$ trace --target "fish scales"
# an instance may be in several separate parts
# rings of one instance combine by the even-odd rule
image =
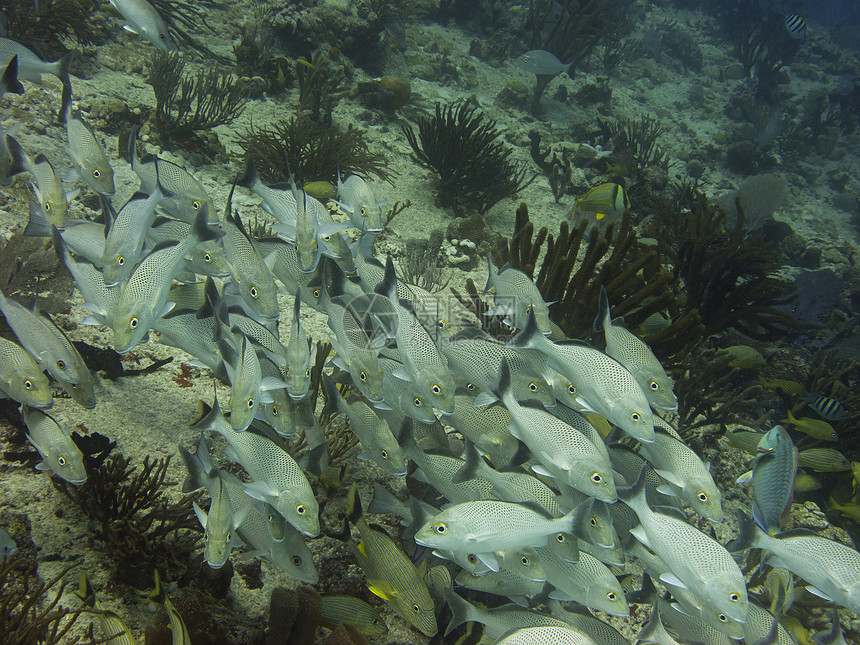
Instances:
[[[52,396],[48,380],[40,367],[28,352],[16,343],[0,337],[0,394],[4,393],[20,403],[37,408],[46,408],[52,406]]]
[[[583,634],[568,627],[558,626],[537,626],[517,629],[496,641],[496,645],[533,645],[537,643],[544,645],[595,645],[593,641]]]
[[[547,582],[554,587],[556,591],[549,593],[550,598],[564,601],[572,600],[594,609],[618,616],[627,616],[629,611],[623,589],[617,579],[607,567],[591,555],[581,551],[577,562],[568,562],[561,558],[550,548],[539,548],[538,552],[542,559],[547,576]]]
[[[782,426],[776,426],[760,441],[760,451],[763,445],[768,444],[772,447],[756,459],[753,469],[752,492],[754,502],[753,510],[756,520],[764,529],[772,534],[779,533],[784,518],[790,509],[793,497],[798,464],[798,451],[792,442],[788,434]]]

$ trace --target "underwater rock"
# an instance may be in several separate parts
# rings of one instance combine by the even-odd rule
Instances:
[[[383,76],[367,82],[358,83],[357,94],[359,99],[366,107],[385,110],[395,110],[404,106],[411,100],[411,89],[408,79],[394,76]]]
[[[449,225],[446,231],[446,238],[450,240],[454,239],[461,240],[467,239],[471,241],[480,247],[486,244],[492,247],[496,246],[501,240],[501,235],[497,232],[491,229],[482,215],[475,213],[467,217],[454,219]]]

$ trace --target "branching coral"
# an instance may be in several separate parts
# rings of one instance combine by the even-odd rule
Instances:
[[[361,132],[351,127],[344,131],[336,126],[313,121],[304,116],[297,116],[271,126],[258,128],[252,124],[237,143],[254,158],[256,167],[265,181],[275,183],[289,180],[288,164],[298,182],[321,181],[336,182],[338,163],[343,176],[353,173],[387,179],[389,175],[383,155],[371,152]]]
[[[666,131],[655,120],[646,115],[637,120],[623,118],[616,121],[598,120],[603,138],[605,147],[613,151],[610,159],[612,164],[616,169],[616,179],[630,178],[634,180],[643,169],[650,167],[667,167],[669,162],[668,152],[658,142],[658,138]]]
[[[67,609],[59,603],[67,583],[63,580],[74,565],[67,567],[48,582],[43,582],[33,569],[23,564],[20,554],[13,554],[0,560],[0,633],[4,645],[51,645],[63,643],[70,645],[79,642],[78,638],[69,637],[69,632],[84,609]]]
[[[534,178],[523,165],[510,161],[511,150],[499,140],[500,132],[495,126],[495,121],[486,117],[469,101],[449,104],[445,107],[437,103],[434,116],[419,119],[417,136],[411,127],[404,127],[403,131],[420,163],[438,174],[439,201],[461,215],[474,211],[484,214],[500,200],[512,196],[529,184]]]
[[[243,82],[233,79],[231,75],[211,68],[194,76],[184,74],[185,62],[181,54],[157,51],[150,60],[150,71],[147,80],[152,87],[156,98],[155,124],[160,135],[165,141],[180,138],[186,138],[197,132],[230,123],[240,115],[248,101],[247,90]]]
[[[412,238],[407,240],[403,265],[399,278],[407,284],[415,285],[431,292],[439,291],[445,288],[450,280],[439,265],[439,255],[445,232],[440,229],[434,229],[427,238]]]
[[[339,100],[343,97],[347,90],[343,69],[335,66],[330,58],[319,49],[313,53],[310,61],[301,58],[297,60],[296,71],[296,79],[300,94],[299,100],[301,109],[306,110],[311,120],[330,124],[332,119],[332,111]]]
[[[191,507],[196,495],[185,496],[178,502],[172,502],[164,495],[165,481],[169,459],[151,460],[148,455],[139,469],[120,453],[114,453],[103,462],[88,458],[85,462],[87,469],[87,482],[81,486],[72,486],[57,478],[52,478],[55,487],[69,497],[88,518],[98,523],[97,536],[106,543],[114,563],[116,576],[141,589],[150,584],[153,569],[157,568],[173,578],[190,567],[191,555],[200,540],[200,529]]]
[[[28,0],[9,0],[4,2],[0,11],[6,20],[6,35],[15,40],[37,46],[41,54],[52,60],[64,55],[68,50],[63,44],[63,39],[71,38],[80,46],[94,45],[100,39],[91,16],[99,9],[101,3],[96,0],[42,0],[34,4]]]

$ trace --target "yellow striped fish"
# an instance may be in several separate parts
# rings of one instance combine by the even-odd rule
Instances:
[[[630,201],[622,186],[615,183],[604,183],[590,189],[583,197],[578,200],[572,217],[579,211],[594,213],[598,221],[609,215],[619,215],[631,207]]]
[[[357,546],[349,539],[347,545],[366,577],[369,590],[388,603],[397,613],[427,636],[434,636],[437,632],[434,603],[423,580],[426,567],[426,560],[418,570],[411,561],[389,536],[378,527],[371,528],[364,518],[356,484],[352,484],[348,498],[348,519],[359,531],[361,541]]]
[[[79,588],[75,594],[87,607],[94,608],[104,640],[100,641],[109,645],[138,645],[130,630],[115,612],[105,609],[96,597],[85,572],[81,571],[79,578]]]
[[[166,595],[160,580],[160,576],[157,569],[154,574],[155,587],[149,594],[149,598],[153,601],[163,605],[168,615],[168,627],[172,636],[172,645],[191,645],[191,639],[186,626],[181,616]]]
[[[382,636],[388,633],[388,627],[378,613],[372,606],[360,599],[351,596],[337,595],[321,596],[321,603],[320,626],[333,630],[340,624],[350,624],[358,630],[365,638],[374,638]]]

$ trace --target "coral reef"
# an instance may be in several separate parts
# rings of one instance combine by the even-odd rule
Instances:
[[[295,71],[296,80],[299,90],[299,101],[300,109],[313,121],[320,121],[325,124],[330,125],[332,121],[332,111],[340,99],[344,96],[348,89],[343,68],[336,66],[329,55],[318,49],[313,54],[310,61],[300,57],[297,61]]]
[[[450,280],[450,276],[446,276],[444,272],[439,265],[439,255],[444,237],[444,232],[440,229],[434,229],[427,238],[412,238],[407,240],[404,260],[399,278],[408,284],[415,285],[428,291],[433,292],[439,291],[445,288]]]
[[[193,75],[184,74],[185,60],[181,54],[158,51],[151,57],[149,74],[147,80],[152,87],[156,98],[155,127],[163,142],[179,142],[191,138],[195,133],[232,122],[241,114],[248,101],[247,90],[243,82],[233,79],[231,75],[211,68]]]
[[[80,47],[93,45],[101,41],[101,36],[93,19],[95,13],[99,10],[101,3],[96,0],[42,0],[35,4],[27,0],[9,0],[4,2],[0,12],[5,18],[6,31],[3,36],[37,47],[41,54],[51,61],[67,53],[68,49],[63,43],[63,39],[71,39]]]
[[[499,140],[500,133],[492,119],[488,119],[469,101],[450,104],[444,107],[437,102],[434,116],[418,119],[418,134],[410,127],[404,127],[403,131],[419,162],[438,174],[438,195],[440,202],[461,216],[473,211],[483,214],[499,201],[515,194],[535,179],[522,164],[510,161],[511,150]]]
[[[603,140],[604,147],[613,151],[607,167],[613,181],[620,182],[626,180],[635,183],[641,176],[643,170],[650,167],[667,168],[669,162],[668,151],[658,143],[658,139],[666,130],[650,117],[646,115],[637,120],[622,118],[614,121],[598,119]]]
[[[192,503],[198,495],[187,495],[177,502],[170,501],[163,490],[170,485],[165,481],[169,459],[152,460],[147,456],[139,468],[131,464],[131,460],[118,452],[110,455],[105,450],[85,458],[87,481],[79,486],[73,486],[57,478],[52,479],[55,487],[71,499],[85,516],[96,523],[95,537],[104,542],[113,562],[115,577],[140,589],[146,588],[150,583],[153,569],[164,571],[166,578],[173,579],[187,572],[193,564],[192,554],[200,541],[201,529],[192,510]]]
[[[286,163],[298,182],[325,181],[336,182],[338,163],[343,176],[353,173],[367,177],[375,176],[385,180],[389,177],[383,154],[371,152],[361,132],[351,127],[344,131],[336,126],[313,121],[305,116],[300,115],[267,127],[256,127],[252,124],[237,143],[254,158],[256,167],[265,181],[272,183],[288,181],[290,177]]]

